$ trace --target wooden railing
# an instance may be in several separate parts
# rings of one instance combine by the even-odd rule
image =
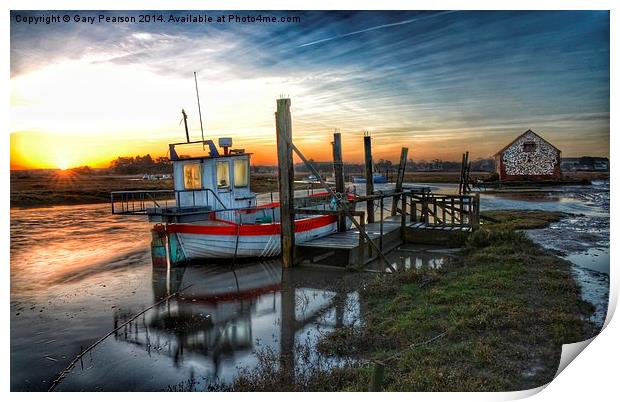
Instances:
[[[195,190],[148,190],[126,191],[115,191],[110,193],[110,201],[113,214],[124,215],[140,215],[155,214],[159,212],[164,213],[173,208],[179,209],[184,208],[188,209],[195,208],[206,208],[210,205],[217,205],[211,210],[218,211],[226,210],[226,206],[218,196],[211,189],[199,189]],[[192,196],[180,197],[187,194]]]
[[[155,190],[147,191],[140,190],[136,191],[115,191],[110,193],[110,201],[112,210],[112,214],[123,215],[146,215],[148,210],[155,208],[168,208],[176,205],[175,194],[175,190]]]
[[[436,194],[431,193],[427,194],[416,194],[410,193],[404,195],[405,202],[409,217],[410,222],[421,222],[428,226],[468,226],[474,228],[478,228],[480,220],[479,194],[471,195],[458,195]]]

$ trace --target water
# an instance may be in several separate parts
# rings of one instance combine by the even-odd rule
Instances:
[[[232,270],[219,266],[191,266],[183,268],[154,270],[152,285],[155,299],[182,289],[180,296],[153,309],[102,343],[63,381],[58,390],[90,390],[141,391],[174,389],[189,379],[198,390],[216,381],[230,382],[240,367],[253,367],[258,363],[254,350],[274,350],[292,365],[296,365],[297,351],[300,347],[313,348],[320,335],[344,325],[357,325],[361,324],[356,282],[363,278],[334,272],[301,271],[282,271],[277,260],[259,263],[243,264]],[[113,314],[115,326],[134,316],[138,311],[124,309]]]
[[[213,381],[230,381],[240,369],[257,365],[257,351],[272,350],[293,367],[303,367],[307,356],[301,349],[312,350],[320,336],[342,325],[360,325],[364,318],[363,303],[359,302],[358,289],[369,276],[335,271],[300,270],[282,271],[277,260],[229,265],[195,265],[169,270],[151,265],[149,224],[142,219],[111,215],[107,205],[77,206],[11,210],[11,390],[44,390],[78,353],[117,326],[172,292],[181,291],[180,297],[155,307],[103,342],[81,360],[57,389],[62,390],[149,390],[184,389],[189,380],[196,390]],[[575,215],[546,229],[529,232],[530,236],[574,263],[574,274],[583,287],[583,296],[598,307],[592,320],[601,324],[606,314],[609,283],[609,204],[608,181],[585,187],[568,187],[532,194],[498,194],[481,196],[482,209],[510,208],[560,210]],[[453,251],[405,244],[388,255],[395,265],[410,269],[426,266],[440,267]],[[454,185],[440,185],[435,191],[454,192]],[[320,364],[335,365],[340,361],[326,360]]]
[[[173,388],[191,378],[198,384],[231,380],[240,367],[251,367],[256,364],[255,351],[268,348],[293,357],[298,347],[312,348],[319,336],[341,325],[360,325],[362,321],[357,289],[368,276],[337,271],[296,270],[283,272],[277,260],[229,265],[197,265],[169,270],[151,265],[149,225],[140,219],[111,216],[107,204],[37,209],[13,209],[11,218],[11,390],[47,390],[54,378],[81,351],[117,326],[172,292],[182,291],[180,297],[155,307],[118,333],[108,338],[84,358],[59,386],[58,390],[156,390]],[[339,362],[325,361],[332,365]]]

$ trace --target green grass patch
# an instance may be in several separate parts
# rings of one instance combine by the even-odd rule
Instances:
[[[499,230],[506,229],[510,230],[527,229],[537,229],[546,227],[551,223],[556,222],[567,216],[567,213],[552,211],[530,210],[494,210],[490,211],[485,211],[481,213],[481,219],[483,224],[495,230]]]

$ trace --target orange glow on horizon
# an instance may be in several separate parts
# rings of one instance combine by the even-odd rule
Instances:
[[[11,169],[69,169],[81,166],[97,168],[107,167],[115,158],[149,154],[154,158],[167,155],[169,143],[184,141],[185,135],[179,122],[182,108],[187,111],[191,140],[200,139],[200,130],[193,77],[159,75],[143,67],[79,61],[68,61],[49,65],[11,78],[11,123],[10,146]],[[439,159],[458,162],[464,150],[470,150],[470,158],[488,158],[526,129],[499,127],[496,134],[486,127],[452,123],[458,128],[442,127],[422,118],[418,127],[414,128],[396,112],[389,115],[371,113],[378,106],[370,100],[350,118],[331,102],[317,102],[302,81],[292,81],[280,76],[240,78],[232,74],[221,79],[208,81],[200,94],[206,138],[232,137],[236,148],[243,148],[252,155],[252,165],[276,165],[277,159],[274,121],[275,101],[284,86],[292,99],[293,136],[296,144],[308,158],[318,161],[331,161],[334,126],[342,130],[344,160],[348,163],[363,163],[363,131],[370,130],[373,137],[373,160],[386,159],[398,164],[401,146],[409,147],[409,157],[417,161]],[[563,150],[563,156],[608,155],[599,142],[592,141],[586,144],[560,140],[564,134],[560,129],[548,130],[542,125],[534,130]],[[395,126],[380,126],[389,122]]]
[[[154,158],[167,155],[169,142],[182,141],[180,137],[173,137],[168,140],[138,141],[89,135],[80,136],[72,135],[50,135],[28,132],[11,133],[11,170],[38,169],[59,169],[64,170],[82,166],[89,166],[95,168],[105,168],[118,157],[126,157],[149,154]],[[275,146],[275,133],[269,138],[259,141],[255,139],[246,140],[242,137],[233,137],[234,148],[244,148],[246,152],[252,153],[251,159],[252,165],[277,165],[277,156]],[[295,142],[307,158],[319,161],[331,161],[332,133],[327,132],[314,137],[320,141],[301,139]],[[441,153],[434,149],[433,144],[420,143],[409,148],[409,156],[417,161],[438,158],[445,160],[457,160],[462,149],[458,147],[451,149],[445,146]],[[373,139],[373,160],[385,159],[397,164],[402,146],[379,136]],[[346,163],[363,163],[362,133],[347,135],[343,133],[343,152]],[[300,161],[295,155],[295,163]],[[489,155],[492,150],[492,145],[489,149]],[[217,137],[211,136],[217,142]]]

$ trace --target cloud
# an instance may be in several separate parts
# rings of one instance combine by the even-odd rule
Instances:
[[[408,24],[422,20],[432,18],[443,15],[452,13],[458,11],[446,11],[444,12],[439,12],[435,14],[425,15],[418,17],[405,20],[371,27],[327,38],[316,40],[306,43],[299,45],[299,47],[305,47],[314,45],[330,41],[364,33],[387,28]]]

